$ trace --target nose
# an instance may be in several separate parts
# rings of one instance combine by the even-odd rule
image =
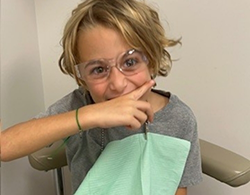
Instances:
[[[121,72],[120,71],[117,67],[111,67],[111,69],[109,74],[108,83],[109,81],[109,86],[110,90],[114,91],[118,93],[122,93],[123,92],[127,85],[127,83],[126,76]]]

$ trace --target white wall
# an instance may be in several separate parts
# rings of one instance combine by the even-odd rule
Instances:
[[[191,106],[197,117],[200,137],[211,142],[231,150],[250,159],[250,105],[249,101],[250,97],[250,60],[249,56],[250,48],[250,1],[246,0],[236,1],[238,0],[207,0],[201,1],[197,0],[181,1],[154,1],[158,4],[163,18],[167,19],[170,24],[172,34],[183,36],[183,45],[180,50],[175,51],[175,56],[181,59],[173,64],[173,68],[170,76],[166,79],[159,79],[159,87],[167,89],[178,95]],[[235,195],[244,194],[248,194],[250,190],[250,184],[235,189],[220,183],[211,178],[204,176],[204,182],[199,186],[195,187],[190,190],[191,194],[201,194],[205,195],[218,194]]]
[[[48,1],[34,0],[36,7],[36,12],[38,32],[38,36],[40,52],[42,68],[44,90],[44,94],[45,106],[47,107],[60,98],[71,91],[71,89],[75,89],[77,86],[74,80],[70,77],[61,73],[58,64],[58,60],[61,54],[61,49],[60,42],[62,35],[64,26],[67,20],[71,14],[71,10],[80,2],[75,0],[71,1],[53,0]]]
[[[42,81],[37,36],[35,8],[33,0],[2,0],[1,3],[1,114],[3,129],[20,122],[29,119],[35,115],[40,111],[44,110],[43,86]],[[36,171],[29,165],[27,157],[7,163],[2,163],[1,172],[1,195],[50,195],[54,194],[54,187],[53,178],[51,172],[46,173]]]
[[[169,77],[164,79],[158,79],[158,87],[168,90],[176,94],[191,106],[197,117],[200,137],[236,152],[250,159],[249,144],[250,133],[249,129],[250,123],[250,106],[249,102],[250,96],[249,80],[250,76],[250,60],[249,56],[250,46],[250,15],[249,10],[250,4],[249,0],[206,0],[202,1],[194,0],[185,1],[161,0],[147,0],[159,7],[161,17],[169,22],[172,35],[182,36],[183,46],[173,54],[181,59],[174,63],[172,71]],[[61,50],[59,44],[64,24],[71,11],[80,1],[76,0],[67,1],[55,0],[45,1],[35,0],[37,23],[44,92],[45,108],[59,98],[74,89],[76,85],[73,80],[61,74],[57,62]],[[250,184],[237,188],[232,188],[204,175],[204,183],[190,189],[190,194],[197,195],[225,194],[230,195],[248,194],[250,190]],[[10,100],[13,105],[5,106],[5,110],[10,117],[13,109],[22,113],[22,107],[16,103],[17,99],[12,98],[20,98],[20,92],[26,89],[35,96],[31,100],[37,104],[43,102],[36,93],[41,93],[40,89],[42,85],[39,80],[39,87],[22,88],[12,84],[12,94],[17,90],[19,95],[12,95]],[[5,5],[12,5],[18,3],[17,9],[26,9],[34,4],[32,0],[27,1],[5,0]],[[17,38],[11,39],[11,33],[16,32],[11,29],[7,33],[11,47],[8,51],[8,55],[13,54],[11,49],[17,50],[16,45]],[[24,20],[34,25],[34,17],[25,17],[30,11],[24,10],[21,15]],[[25,183],[18,184],[23,191],[15,194],[39,194],[28,191]],[[27,178],[24,173],[19,173],[26,178],[26,183],[33,185],[33,176]],[[35,185],[41,187],[41,193],[49,183],[43,182]],[[10,189],[14,179],[20,175],[16,174],[8,180]],[[13,78],[13,71],[5,72],[5,78]],[[32,112],[44,109],[40,107],[33,107]],[[16,114],[17,120],[21,120],[24,116]],[[28,28],[18,28],[20,34]],[[12,56],[20,56],[19,52],[24,51],[20,50]],[[20,14],[12,16],[20,19]],[[26,77],[30,76],[29,72],[25,72]],[[18,60],[23,63],[26,59]],[[37,48],[31,51],[36,52]],[[37,81],[33,76],[32,80]],[[22,21],[19,25],[24,25]],[[18,85],[23,84],[18,81]],[[7,80],[11,83],[11,79]]]

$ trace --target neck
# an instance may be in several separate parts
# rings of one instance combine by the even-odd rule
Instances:
[[[170,100],[166,97],[157,93],[151,91],[148,96],[147,99],[147,100],[151,105],[153,109],[154,113],[158,111],[167,105],[169,101]]]

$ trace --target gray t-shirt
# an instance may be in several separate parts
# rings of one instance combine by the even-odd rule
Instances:
[[[188,187],[199,183],[202,179],[200,152],[197,130],[197,123],[194,115],[190,108],[176,96],[167,92],[157,90],[153,90],[153,92],[163,95],[169,98],[169,103],[162,109],[155,113],[153,123],[148,125],[150,132],[174,137],[187,140],[191,142],[191,147],[179,187]],[[72,190],[75,192],[101,153],[103,145],[105,147],[108,143],[114,140],[119,140],[131,135],[144,132],[144,126],[135,131],[128,130],[124,127],[115,127],[107,129],[95,128],[84,132],[80,135],[78,134],[71,136],[68,140],[66,147],[66,152],[68,163],[72,176]],[[79,88],[66,96],[48,108],[46,112],[40,114],[35,118],[39,118],[66,112],[94,103],[89,93],[80,88]]]

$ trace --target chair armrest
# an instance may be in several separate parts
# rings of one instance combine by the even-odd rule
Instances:
[[[250,180],[250,161],[247,159],[233,152],[219,146],[206,141],[200,139],[201,154],[202,162],[202,169],[203,173],[212,177],[216,179],[233,187],[237,187],[245,184],[249,182]]]
[[[60,168],[67,165],[66,155],[65,152],[65,148],[64,146],[59,149],[59,148],[63,142],[64,141],[60,141],[53,143],[50,147],[46,147],[36,152],[29,155],[28,156],[29,161],[31,166],[35,169],[42,171],[48,171],[54,169]]]
[[[207,175],[216,179],[233,187],[237,187],[245,184],[250,181],[250,161],[247,159],[239,155],[217,145],[211,143],[204,140],[200,139],[200,143],[202,163],[202,172]],[[67,165],[67,162],[65,152],[65,148],[63,147],[59,150],[57,150],[64,141],[57,141],[52,146],[44,148],[28,156],[29,161],[32,167],[35,169],[43,171],[48,171],[53,169],[57,169]]]

